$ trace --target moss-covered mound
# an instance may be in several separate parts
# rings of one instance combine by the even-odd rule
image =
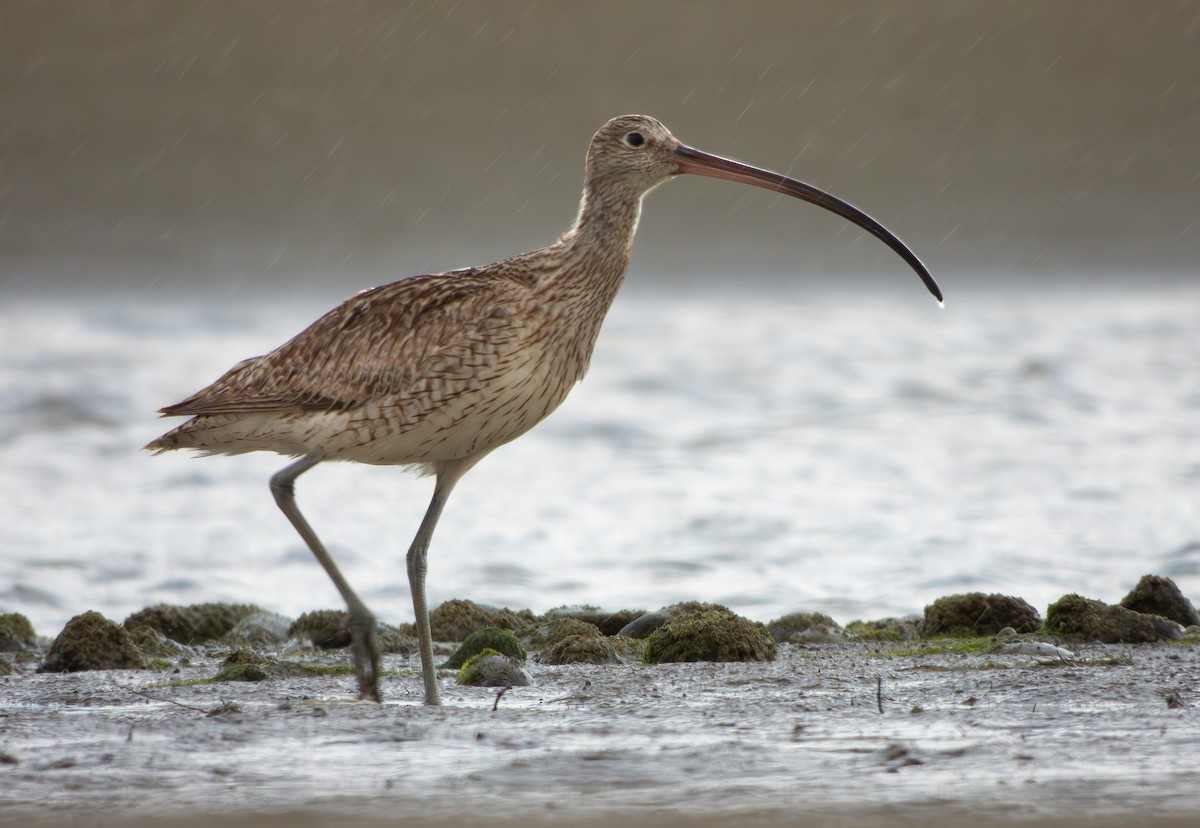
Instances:
[[[287,628],[287,637],[307,639],[313,646],[324,649],[338,649],[348,647],[352,642],[349,613],[345,610],[318,610],[304,613]],[[378,624],[374,632],[376,649],[381,653],[409,654],[416,651],[417,643],[414,637],[398,627],[386,624]]]
[[[19,613],[2,613],[0,617],[0,652],[11,652],[20,651],[36,647],[36,636],[33,628],[27,617]]]
[[[349,626],[349,613],[344,610],[317,610],[304,613],[291,624],[287,631],[289,637],[306,639],[315,647],[326,649],[336,649],[348,647],[351,642],[351,634]]]
[[[570,616],[551,617],[548,612],[547,618],[528,625],[517,631],[518,636],[530,649],[539,652],[547,650],[557,641],[568,636],[580,634],[590,636],[600,635],[599,629],[595,624]]]
[[[43,663],[38,667],[38,672],[74,672],[90,670],[145,669],[143,657],[133,642],[125,628],[94,611],[88,611],[71,619],[52,644]]]
[[[1140,613],[1160,616],[1176,622],[1185,627],[1200,624],[1200,615],[1171,578],[1153,575],[1144,575],[1133,590],[1120,602],[1120,606]]]
[[[441,667],[445,669],[460,669],[466,662],[485,651],[506,655],[523,663],[527,657],[527,653],[517,638],[511,631],[494,627],[486,627],[469,634],[459,647]]]
[[[647,638],[655,631],[679,616],[689,613],[707,611],[732,612],[728,608],[722,605],[693,601],[687,601],[662,608],[658,610],[644,613],[628,622],[617,634],[623,637],[641,639]]]
[[[923,633],[927,636],[951,634],[992,635],[1007,627],[1011,627],[1019,633],[1034,632],[1040,628],[1041,620],[1036,610],[1021,598],[996,594],[973,592],[939,598],[925,608]]]
[[[1081,641],[1097,641],[1103,643],[1138,643],[1181,638],[1181,633],[1177,624],[1159,616],[1139,613],[1120,606],[1111,606],[1097,600],[1085,598],[1076,594],[1068,594],[1049,606],[1045,626],[1047,632],[1069,639]]]
[[[430,612],[431,633],[434,641],[463,641],[475,630],[490,626],[514,631],[536,620],[536,615],[527,609],[515,611],[506,608],[491,608],[463,599],[453,599],[442,604]]]
[[[240,681],[249,682],[265,681],[269,676],[265,667],[267,660],[262,656],[250,650],[237,650],[230,654],[224,661],[218,673],[213,677],[213,681],[218,682]]]
[[[833,640],[837,638],[836,631],[840,631],[841,627],[828,615],[817,612],[795,612],[783,616],[768,623],[767,628],[776,642],[782,643],[794,640],[793,637],[814,630],[817,635],[811,636],[817,640],[828,639]],[[801,635],[799,640],[806,638]]]
[[[855,620],[846,625],[845,632],[848,639],[858,641],[886,641],[890,642],[911,641],[920,637],[923,620],[915,620],[891,617],[869,621]]]
[[[582,664],[614,664],[623,662],[617,647],[609,638],[602,635],[591,635],[580,634],[563,637],[541,654],[540,662],[551,665]]]
[[[726,609],[708,609],[680,614],[647,637],[643,660],[648,663],[715,661],[773,661],[776,655],[776,644],[766,626],[739,616]]]
[[[129,630],[145,625],[175,641],[184,644],[197,644],[220,639],[232,630],[244,617],[265,611],[254,605],[207,603],[187,606],[160,604],[145,608],[125,619],[124,626]]]

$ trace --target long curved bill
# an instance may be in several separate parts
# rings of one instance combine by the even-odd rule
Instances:
[[[743,183],[792,196],[824,208],[847,219],[881,240],[909,264],[920,277],[930,292],[940,303],[943,299],[942,292],[923,263],[898,237],[877,221],[851,204],[817,188],[797,180],[722,157],[706,153],[681,144],[674,151],[679,173],[700,175]]]

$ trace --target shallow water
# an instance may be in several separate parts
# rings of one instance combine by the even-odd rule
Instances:
[[[1115,602],[1146,572],[1173,577],[1190,597],[1200,596],[1200,335],[1200,284],[1134,288],[1062,286],[1051,289],[959,292],[940,310],[912,284],[909,291],[868,295],[777,290],[756,295],[629,286],[606,323],[589,377],[548,422],[485,460],[455,491],[431,550],[430,601],[459,597],[538,610],[581,601],[613,608],[655,607],[683,599],[715,600],[762,621],[796,609],[824,610],[839,620],[916,612],[942,594],[976,589],[1021,595],[1040,609],[1067,591]],[[5,301],[0,314],[0,609],[26,613],[41,634],[54,634],[69,617],[90,607],[118,619],[151,602],[250,601],[287,614],[338,603],[337,594],[272,502],[265,482],[284,462],[268,454],[231,458],[152,457],[138,448],[169,426],[152,412],[200,388],[236,361],[275,346],[333,304],[327,297],[229,304],[203,299],[154,304],[107,299]],[[432,485],[397,470],[326,463],[299,481],[299,501],[369,605],[387,622],[411,620],[403,557]]]

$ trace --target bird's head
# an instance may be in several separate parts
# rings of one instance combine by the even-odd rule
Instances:
[[[694,174],[733,181],[770,190],[814,204],[845,218],[881,240],[906,261],[920,277],[932,295],[941,303],[942,294],[926,267],[902,241],[877,221],[849,203],[806,183],[775,173],[697,150],[681,143],[656,119],[641,115],[626,115],[609,120],[594,135],[587,154],[586,177],[588,188],[610,188],[638,197],[669,178],[683,174]]]

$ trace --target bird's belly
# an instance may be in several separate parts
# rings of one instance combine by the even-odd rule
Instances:
[[[515,366],[478,387],[448,395],[435,406],[416,414],[404,401],[371,402],[353,411],[313,414],[311,424],[319,432],[306,436],[305,442],[321,446],[322,456],[377,465],[420,464],[468,457],[495,448],[525,433],[560,405],[575,382],[571,373],[557,370],[543,362],[530,360],[522,366]]]

